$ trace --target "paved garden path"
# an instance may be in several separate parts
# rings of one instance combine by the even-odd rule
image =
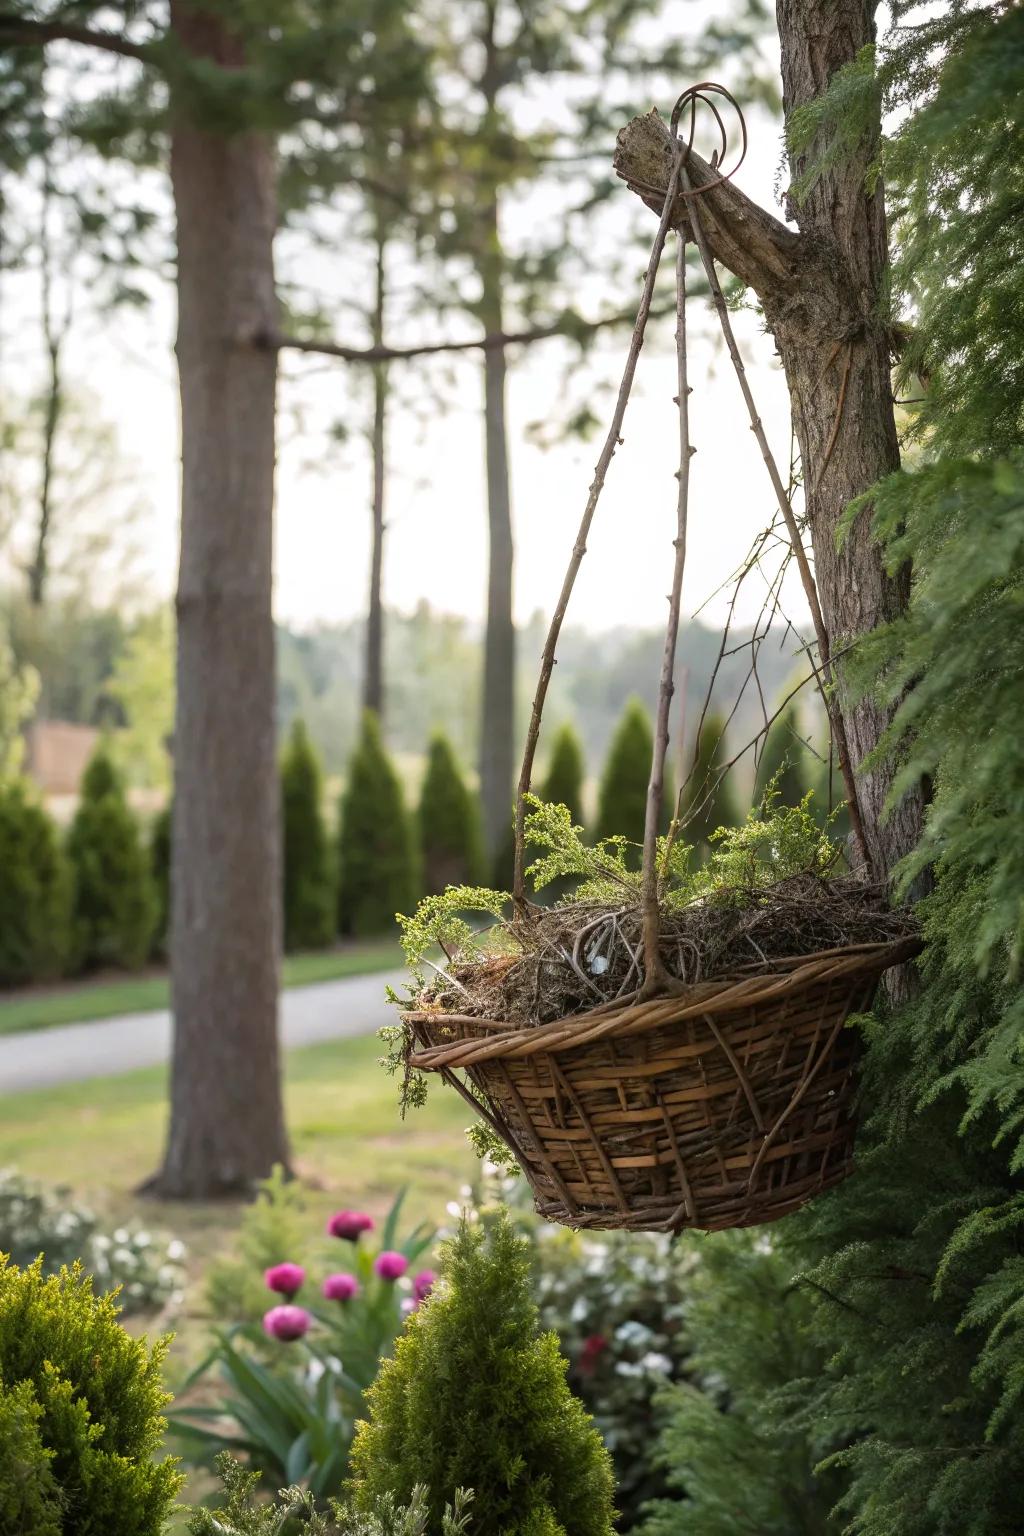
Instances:
[[[21,1092],[96,1077],[113,1075],[166,1062],[170,1056],[171,1021],[167,1010],[121,1016],[110,1019],[0,1036],[0,1094]],[[391,1020],[392,1012],[384,998],[386,984],[401,985],[401,974],[380,972],[288,989],[281,994],[282,1041],[285,1049],[337,1038],[371,1033]]]

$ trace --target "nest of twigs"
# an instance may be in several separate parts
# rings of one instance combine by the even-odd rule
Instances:
[[[636,994],[643,980],[642,914],[638,905],[611,905],[570,901],[548,908],[532,908],[509,925],[510,951],[450,965],[446,973],[433,979],[411,1006],[505,1021],[513,1025],[543,1024]],[[827,878],[806,872],[767,886],[730,889],[677,906],[661,907],[660,952],[667,974],[687,985],[770,972],[781,961],[867,943],[895,943],[914,934],[913,921],[907,912],[888,908],[884,888],[849,877]]]

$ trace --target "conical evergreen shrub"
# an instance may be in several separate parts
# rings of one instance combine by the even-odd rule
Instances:
[[[350,761],[347,782],[340,804],[339,852],[338,923],[341,934],[361,936],[395,932],[395,913],[412,911],[416,893],[416,879],[414,841],[399,779],[383,744],[377,715],[367,710],[364,715],[359,743]]]
[[[695,765],[683,798],[682,813],[684,824],[681,834],[682,840],[695,848],[698,858],[705,858],[709,849],[711,835],[720,827],[734,827],[743,824],[744,815],[732,781],[728,775],[715,785],[717,777],[728,757],[724,722],[719,715],[707,715],[700,734]]]
[[[171,898],[172,821],[173,805],[170,799],[165,807],[157,814],[151,826],[149,847],[150,865],[156,904],[156,916],[152,945],[154,956],[165,957],[169,954],[170,938]]]
[[[800,732],[800,723],[795,703],[791,703],[778,716],[769,729],[762,748],[755,781],[754,804],[760,806],[770,781],[778,774],[776,786],[781,803],[788,806],[797,806],[811,787],[808,765],[808,751]]]
[[[327,828],[322,811],[322,777],[319,762],[302,721],[296,719],[281,764],[284,946],[287,951],[322,949],[332,942],[335,929],[335,903],[334,872]]]
[[[385,1361],[369,1394],[369,1419],[358,1425],[351,1461],[357,1505],[367,1511],[387,1493],[406,1503],[417,1483],[430,1490],[430,1530],[439,1529],[443,1509],[459,1487],[473,1488],[472,1529],[503,1536],[610,1536],[613,1520],[611,1462],[590,1417],[566,1386],[566,1364],[554,1333],[541,1334],[532,1295],[530,1248],[505,1213],[474,1226],[465,1221],[443,1250],[441,1283],[409,1321],[392,1360]]]
[[[130,969],[141,967],[148,957],[157,917],[157,900],[153,888],[148,855],[136,820],[127,803],[122,782],[104,746],[96,751],[82,779],[79,805],[69,831],[67,849],[73,875],[73,915],[75,941],[84,967],[115,965]]]
[[[55,826],[43,807],[34,801],[24,783],[13,781],[0,787],[0,985],[12,985],[53,979],[61,975],[71,959],[71,877]]]
[[[478,807],[461,774],[449,741],[438,732],[431,738],[417,816],[420,862],[424,891],[428,894],[440,893],[450,884],[477,884],[483,879],[483,857]]]
[[[583,789],[585,773],[584,755],[580,738],[572,726],[566,722],[559,730],[554,738],[546,775],[539,792],[541,798],[549,803],[564,804],[569,810],[574,824],[583,824]]]
[[[598,811],[595,835],[599,838],[618,835],[642,846],[646,815],[646,801],[653,751],[653,733],[649,714],[641,701],[634,697],[628,703],[611,742],[599,788]],[[666,831],[675,809],[675,792],[671,770],[666,763],[660,831]],[[639,863],[639,853],[633,861]]]

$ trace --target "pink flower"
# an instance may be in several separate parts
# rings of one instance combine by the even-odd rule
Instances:
[[[341,1210],[333,1214],[328,1220],[327,1231],[329,1235],[355,1243],[362,1233],[373,1229],[375,1225],[373,1218],[367,1214],[350,1210]]]
[[[282,1294],[290,1301],[301,1288],[305,1279],[305,1272],[302,1266],[287,1262],[268,1268],[265,1272],[265,1283],[270,1290]]]
[[[405,1274],[408,1267],[408,1259],[402,1254],[396,1251],[384,1250],[377,1257],[374,1262],[374,1270],[381,1279],[388,1281],[395,1281]]]
[[[360,1289],[358,1281],[354,1275],[344,1272],[339,1272],[327,1276],[323,1282],[322,1293],[325,1299],[345,1302],[355,1297]]]
[[[436,1282],[437,1277],[434,1271],[427,1269],[414,1276],[412,1282],[413,1294],[417,1304],[421,1303],[431,1292]]]
[[[307,1332],[311,1324],[311,1315],[304,1308],[293,1305],[279,1305],[269,1310],[263,1317],[263,1327],[268,1336],[282,1342],[291,1342],[303,1337]]]

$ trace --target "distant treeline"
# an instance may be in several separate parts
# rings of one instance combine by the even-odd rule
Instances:
[[[415,806],[410,805],[374,714],[366,712],[348,762],[340,796],[326,795],[320,758],[301,719],[294,720],[281,761],[284,945],[289,951],[329,948],[339,939],[395,934],[395,913],[411,912],[420,895],[441,891],[449,883],[508,886],[511,872],[511,832],[495,863],[484,858],[478,799],[446,734],[431,734]],[[104,741],[84,774],[77,811],[63,835],[27,782],[17,778],[0,785],[0,985],[13,986],[113,967],[132,971],[166,956],[170,940],[173,801],[146,826],[130,809],[122,777]],[[554,732],[535,787],[543,798],[565,804],[595,838],[617,834],[641,842],[652,747],[651,720],[645,705],[634,697],[621,714],[602,764],[594,820],[588,820],[583,800],[588,764],[580,736],[566,723]],[[739,824],[750,805],[730,776],[720,777],[732,749],[723,717],[709,716],[702,731],[696,769],[681,795],[687,840],[702,859],[715,828]],[[824,817],[829,794],[822,767],[803,744],[795,707],[781,713],[761,753],[754,800],[772,779],[785,800],[794,804],[812,789]],[[672,789],[666,795],[665,824],[676,802]]]
[[[17,663],[35,668],[40,680],[39,715],[128,732],[130,741],[117,760],[132,784],[144,773],[171,776],[166,745],[173,727],[173,630],[169,610],[128,618],[114,610],[90,609],[53,600],[39,613],[9,592],[0,602]],[[476,764],[480,716],[482,653],[480,626],[421,604],[412,614],[390,614],[387,627],[383,728],[391,751],[419,756],[434,729],[443,731],[464,763]],[[342,775],[359,736],[365,633],[361,618],[302,631],[278,627],[279,733],[283,743],[297,717],[303,720],[328,777]],[[548,743],[560,723],[572,721],[589,764],[603,760],[625,701],[634,695],[653,707],[662,647],[661,632],[621,628],[595,633],[569,628],[563,634],[546,714]],[[673,729],[675,766],[678,770],[684,736],[688,751],[720,643],[718,634],[696,622],[682,630]],[[775,640],[761,649],[758,661],[760,688],[750,680],[729,728],[735,751],[763,725],[761,698],[774,702],[799,670],[795,642],[781,649]],[[518,737],[524,733],[545,624],[539,615],[518,633]],[[750,664],[749,631],[738,631],[720,668],[713,707],[728,716]],[[739,767],[739,780],[749,788],[753,770],[749,758]],[[808,730],[820,717],[810,699],[803,709]]]

